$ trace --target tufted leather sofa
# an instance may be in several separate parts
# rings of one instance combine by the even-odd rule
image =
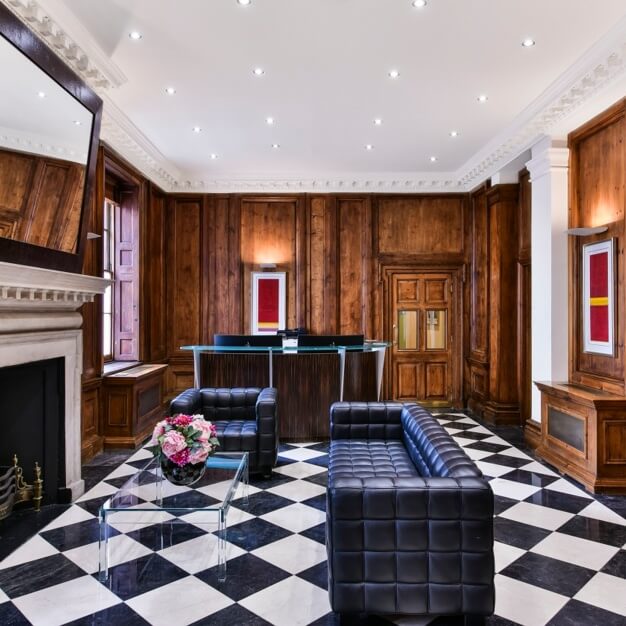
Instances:
[[[331,406],[331,437],[327,499],[327,542],[330,602],[333,610],[342,614],[364,613],[426,615],[465,615],[468,622],[492,614],[494,607],[493,494],[482,474],[441,425],[424,408],[413,404],[340,402]]]
[[[221,452],[245,451],[249,452],[249,468],[251,472],[261,472],[268,475],[277,460],[278,441],[277,392],[275,388],[204,388],[185,390],[170,403],[170,415],[183,414],[202,414],[216,426]]]

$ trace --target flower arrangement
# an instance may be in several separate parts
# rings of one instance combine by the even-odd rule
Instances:
[[[204,463],[209,455],[215,451],[216,447],[220,445],[216,435],[216,427],[199,414],[193,415],[178,414],[172,417],[168,417],[156,424],[148,448],[157,457],[162,461],[168,460],[179,467]]]

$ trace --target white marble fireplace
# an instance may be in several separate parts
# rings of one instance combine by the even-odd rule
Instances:
[[[0,368],[60,357],[64,358],[65,382],[65,486],[71,490],[73,501],[84,492],[84,482],[81,475],[81,420],[82,318],[78,310],[84,303],[92,302],[95,296],[103,293],[109,281],[96,277],[0,262]]]

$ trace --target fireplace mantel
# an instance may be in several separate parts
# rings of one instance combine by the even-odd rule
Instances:
[[[92,302],[96,295],[103,294],[110,281],[102,278],[14,264],[0,261],[0,368],[53,358],[63,357],[65,364],[65,482],[75,500],[84,492],[84,483],[81,476],[81,423],[82,317],[78,309],[85,303]]]

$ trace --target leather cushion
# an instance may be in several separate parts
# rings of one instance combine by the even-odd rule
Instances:
[[[329,465],[329,475],[333,481],[342,478],[395,478],[420,476],[401,441],[339,439],[331,442]]]
[[[220,451],[228,452],[241,451],[255,451],[257,446],[257,428],[256,421],[240,420],[218,420],[213,422],[217,430],[217,437],[220,443]]]

